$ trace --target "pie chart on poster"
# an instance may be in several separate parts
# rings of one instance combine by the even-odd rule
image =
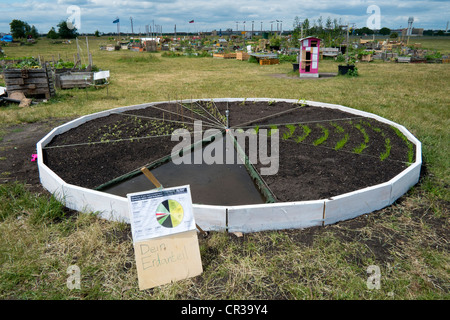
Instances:
[[[184,216],[184,212],[183,208],[180,203],[175,200],[169,199],[164,201],[159,204],[156,210],[156,218],[159,224],[167,228],[172,228],[178,226],[182,221]]]

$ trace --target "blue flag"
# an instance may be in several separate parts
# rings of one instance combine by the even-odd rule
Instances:
[[[112,22],[114,23],[119,23],[119,18],[117,18],[117,19]]]

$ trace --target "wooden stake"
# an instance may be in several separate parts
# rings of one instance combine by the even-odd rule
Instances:
[[[158,188],[162,188],[162,186],[160,183],[152,173],[146,167],[142,167],[144,168],[141,168],[141,172]],[[196,227],[204,237],[208,236],[208,233],[206,232],[196,224]]]
[[[323,210],[322,218],[323,222],[322,220],[322,226],[326,225],[325,224],[325,201],[324,203]]]
[[[141,170],[142,173],[158,188],[160,188],[163,186],[160,183],[152,173],[147,169],[149,168],[143,167]]]
[[[76,38],[77,52],[77,58],[80,62],[81,65],[80,49],[78,43],[78,38]]]

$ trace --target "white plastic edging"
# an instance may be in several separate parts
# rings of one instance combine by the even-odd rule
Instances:
[[[325,207],[325,212],[324,216],[325,218],[324,225],[333,224],[339,221],[342,221],[354,218],[360,215],[382,209],[390,204],[392,183],[388,182],[379,185],[368,187],[363,189],[326,199],[324,203]]]
[[[253,205],[233,206],[228,208],[228,232],[255,232],[267,230],[300,229],[322,225],[323,219],[323,208],[324,202],[320,200],[311,201],[276,203]]]
[[[421,163],[415,163],[409,167],[391,180],[392,187],[390,199],[390,204],[394,203],[394,202],[404,194],[419,181],[421,168]]]
[[[64,204],[68,207],[81,212],[91,212],[98,213],[100,217],[109,220],[130,223],[130,219],[127,198],[122,197],[106,193],[69,184],[65,184],[62,188],[62,195],[64,198]]]
[[[304,101],[311,106],[331,108],[374,119],[396,127],[416,146],[416,159],[412,165],[389,181],[384,183],[334,197],[330,199],[296,202],[275,203],[255,205],[233,206],[193,205],[195,221],[204,231],[227,229],[231,232],[252,232],[268,230],[296,229],[335,223],[339,221],[347,220],[388,206],[410,189],[419,179],[422,161],[421,150],[421,143],[404,127],[377,115],[343,106],[311,101]],[[43,153],[42,148],[52,140],[55,136],[78,126],[90,120],[116,113],[140,109],[155,105],[173,102],[174,101],[163,101],[123,107],[103,111],[75,119],[54,129],[37,143],[38,161],[39,174],[42,185],[69,208],[78,211],[87,211],[99,213],[100,217],[108,220],[129,222],[128,203],[126,197],[121,197],[98,191],[72,185],[66,183],[43,163]],[[296,104],[299,100],[287,99],[252,98],[245,101],[282,101]],[[242,102],[243,98],[220,98],[211,100],[217,102]],[[181,102],[208,101],[212,99],[186,99]]]
[[[227,224],[226,217],[227,207],[223,206],[205,205],[193,204],[193,211],[196,224],[201,228],[206,231],[218,231],[227,229]]]

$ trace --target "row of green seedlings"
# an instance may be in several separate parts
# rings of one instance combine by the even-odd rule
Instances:
[[[292,104],[302,107],[306,106],[306,100],[302,98],[300,98],[294,103]],[[270,106],[274,105],[277,101],[275,100],[270,100],[266,103]],[[245,97],[241,103],[240,102],[241,106],[245,106],[247,101],[247,97],[246,99]],[[254,104],[259,102],[261,101],[255,100],[253,102]]]
[[[132,142],[136,139],[154,136],[166,136],[171,135],[174,129],[175,129],[171,123],[163,120],[143,120],[138,117],[133,117],[131,122],[123,120],[116,121],[114,124],[105,125],[97,129],[96,132],[88,137],[88,143],[99,142],[111,142],[126,139]],[[184,124],[180,124],[176,127],[187,129],[189,128]]]
[[[411,164],[413,163],[414,159],[414,146],[412,142],[408,140],[408,138],[397,128],[392,126],[392,128],[397,135],[399,137],[403,140],[408,147],[408,163]]]
[[[412,142],[408,140],[408,138],[397,128],[391,125],[391,129],[395,132],[398,137],[404,141],[408,148],[408,152],[407,156],[408,160],[408,164],[409,164],[413,163],[414,159],[414,146]],[[385,139],[385,152],[381,153],[380,157],[381,161],[389,157],[390,152],[391,148],[390,140],[386,135],[380,128],[372,126],[370,122],[364,120],[364,124],[369,127],[374,131],[382,135]]]
[[[167,113],[163,111],[162,116],[162,120],[175,121],[179,121],[183,122],[187,121],[191,121],[196,118],[196,114],[204,117],[208,117],[207,112],[201,107],[195,103],[182,104],[180,103],[175,103],[175,107],[171,109],[174,111],[168,110]]]
[[[375,132],[381,134],[385,141],[385,151],[379,154],[380,161],[383,161],[389,157],[391,149],[391,142],[382,129],[371,125],[368,121],[361,122],[353,125],[358,130],[359,130],[363,137],[363,141],[357,146],[353,148],[352,153],[361,154],[368,147],[370,139],[369,135],[363,125],[364,125],[370,128]],[[289,130],[283,133],[282,139],[287,140],[292,138],[295,142],[300,143],[307,139],[312,131],[311,127],[306,124],[288,124],[284,126]],[[333,122],[329,123],[335,128],[335,132],[344,136],[335,145],[333,149],[337,151],[343,148],[348,142],[350,137],[349,133],[346,133],[344,128],[338,124]],[[324,144],[328,139],[331,131],[325,126],[321,124],[316,124],[316,127],[321,130],[322,133],[320,137],[313,141],[313,146],[318,146]],[[413,157],[413,145],[397,128],[392,127],[399,137],[401,137],[409,147],[408,158],[409,163],[412,163]],[[302,131],[301,135],[293,136],[298,126]],[[278,125],[271,125],[268,127],[272,130],[278,129]],[[255,129],[256,134],[259,129],[258,125]],[[268,135],[270,136],[271,131],[269,130]],[[353,124],[351,120],[348,124]]]
[[[212,101],[207,101],[205,107],[205,108],[211,116],[212,116],[224,125],[226,125],[226,116],[220,113],[220,112],[212,99],[210,100]]]

